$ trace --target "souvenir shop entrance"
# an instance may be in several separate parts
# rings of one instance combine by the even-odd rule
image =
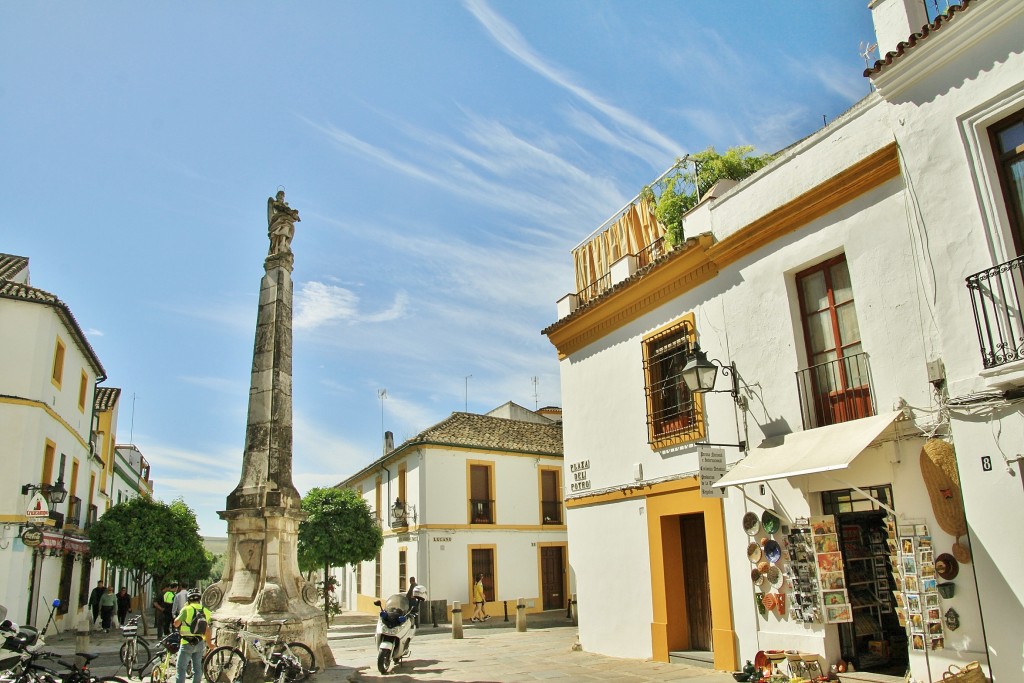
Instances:
[[[822,492],[823,514],[834,515],[853,621],[838,624],[842,659],[851,664],[857,671],[898,676],[904,675],[908,666],[908,641],[905,626],[900,625],[893,594],[896,586],[890,559],[892,552],[886,520],[889,512],[880,508],[876,499],[893,509],[891,486],[866,487],[875,500],[869,500],[852,489]]]

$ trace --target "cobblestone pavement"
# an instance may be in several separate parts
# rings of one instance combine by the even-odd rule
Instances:
[[[500,616],[482,624],[469,624],[464,627],[464,639],[452,639],[450,626],[425,624],[419,629],[409,657],[390,675],[383,676],[377,672],[373,635],[376,617],[356,614],[342,615],[329,629],[328,638],[336,663],[321,670],[309,683],[348,683],[385,680],[397,683],[416,681],[502,683],[551,680],[590,681],[725,683],[732,681],[730,674],[685,665],[609,657],[576,650],[577,630],[563,615],[549,613],[542,615],[531,615],[527,632],[516,632],[513,619],[506,623]],[[91,668],[98,675],[124,674],[118,671],[117,651],[122,641],[120,632],[92,632],[87,650],[101,654]],[[47,638],[47,650],[71,655],[79,644],[71,633]]]

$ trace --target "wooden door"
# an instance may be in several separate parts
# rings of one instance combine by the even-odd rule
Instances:
[[[690,637],[689,650],[712,651],[712,627],[711,602],[706,537],[703,514],[680,515],[680,538],[683,557],[683,563],[685,607]]]
[[[563,547],[559,546],[553,547],[541,547],[542,602],[544,610],[565,608],[565,576]]]

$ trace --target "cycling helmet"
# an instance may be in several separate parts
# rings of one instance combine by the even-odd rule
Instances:
[[[418,598],[422,600],[427,600],[427,591],[424,585],[418,585],[413,588],[412,597],[414,598]]]
[[[190,602],[197,602],[201,600],[202,592],[199,588],[193,588],[188,590],[187,595],[187,600]]]

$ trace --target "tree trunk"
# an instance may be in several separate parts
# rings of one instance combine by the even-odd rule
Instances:
[[[325,620],[328,627],[331,623],[331,617],[329,609],[330,601],[330,593],[329,589],[330,585],[329,578],[330,565],[329,562],[325,562],[324,571],[323,587],[324,599],[324,608]]]

